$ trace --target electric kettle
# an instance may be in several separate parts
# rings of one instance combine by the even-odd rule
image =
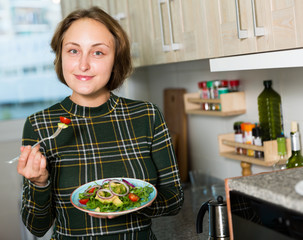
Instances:
[[[197,216],[196,226],[196,230],[198,234],[203,232],[203,219],[206,212],[207,210],[209,214],[209,239],[214,240],[212,239],[225,240],[229,240],[229,232],[228,225],[227,208],[225,200],[224,202],[222,196],[218,196],[217,200],[210,200],[202,204]]]

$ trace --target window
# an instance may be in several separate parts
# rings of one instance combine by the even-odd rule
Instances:
[[[65,96],[70,95],[70,90],[58,81],[53,65],[54,55],[51,51],[50,44],[51,38],[56,26],[61,19],[61,15],[60,0],[0,0],[0,101],[0,120],[23,118],[37,111],[47,107],[63,99]]]

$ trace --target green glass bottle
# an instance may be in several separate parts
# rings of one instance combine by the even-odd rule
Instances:
[[[262,132],[262,141],[275,140],[279,135],[283,134],[283,121],[282,117],[281,98],[277,92],[273,90],[272,85],[272,80],[267,80],[263,82],[264,84],[264,89],[258,97],[258,105],[259,119],[260,125]]]
[[[296,167],[303,166],[303,156],[301,155],[301,151],[300,134],[298,130],[298,126],[297,122],[291,122],[291,131],[290,135],[291,139],[291,144],[292,152],[291,156],[288,160],[286,164],[286,168],[292,168]]]

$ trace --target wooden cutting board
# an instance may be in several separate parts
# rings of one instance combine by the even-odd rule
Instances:
[[[174,147],[176,154],[177,159],[180,173],[181,181],[184,182],[188,181],[188,151],[187,128],[187,116],[185,112],[184,101],[184,96],[183,96],[186,92],[186,90],[182,88],[174,88],[170,89],[164,89],[164,112],[165,120],[167,124],[169,130],[172,137]]]

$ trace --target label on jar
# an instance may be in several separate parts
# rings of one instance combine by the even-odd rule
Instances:
[[[243,143],[243,138],[242,133],[239,133],[234,135],[235,141],[235,142],[239,143]]]

